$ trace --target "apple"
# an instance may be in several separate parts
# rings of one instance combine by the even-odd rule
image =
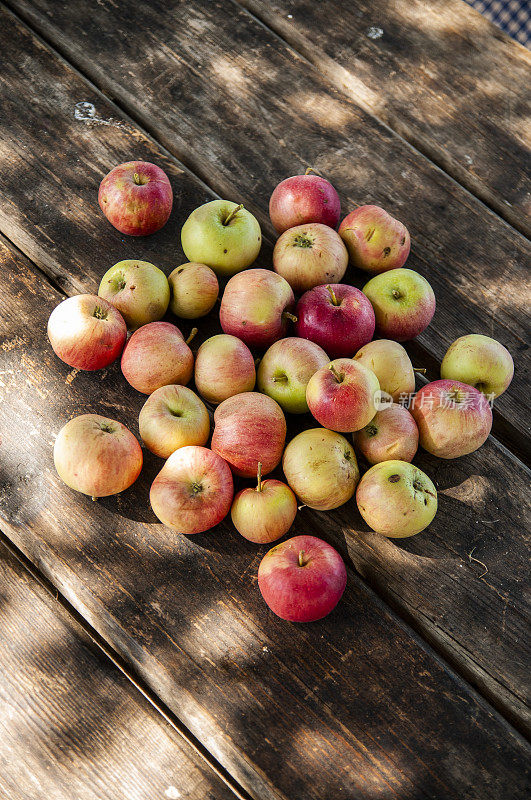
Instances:
[[[157,456],[167,459],[175,450],[188,445],[205,445],[209,437],[210,423],[208,412],[204,404],[193,391],[182,385],[165,385],[156,390],[149,396],[140,412],[139,419],[139,433],[146,447]]]
[[[375,327],[375,317],[371,303],[361,291],[352,286],[344,284],[331,284],[324,286],[318,286],[302,295],[297,305],[296,312],[297,321],[295,327],[297,336],[310,340],[320,345],[332,358],[351,357],[353,353],[372,339]]]
[[[353,495],[359,479],[359,471],[354,450],[348,441],[338,433],[322,428],[313,428],[302,432],[293,438],[286,448],[283,457],[283,470],[289,485],[304,505],[314,509],[324,511],[336,508],[347,502]]]
[[[382,208],[375,205],[364,205],[349,213],[343,220],[339,228],[339,234],[347,248],[353,265],[372,274],[376,274],[402,267],[407,260],[410,250],[410,236],[406,227]]]
[[[153,482],[150,492],[150,502],[156,516],[164,524],[184,534],[195,534],[209,530],[223,520],[230,510],[233,497],[233,481],[231,471],[227,463],[218,455],[211,450],[204,447],[191,445],[183,447],[172,453]]]
[[[166,312],[170,298],[170,290],[167,278],[163,272],[154,265],[148,262],[133,260],[125,260],[117,263],[104,274],[98,290],[98,295],[114,305],[121,313],[130,329],[135,329],[154,321],[160,320]]]
[[[218,334],[206,340],[200,347],[196,355],[195,368],[195,384],[198,391],[204,399],[213,404],[218,404],[234,395],[245,392],[250,392],[254,389],[256,378],[256,372],[254,359],[248,347],[237,337],[226,334]]]
[[[214,200],[195,209],[186,220],[181,231],[182,248],[189,261],[203,263],[212,268],[219,276],[231,276],[251,265],[258,255],[261,245],[261,231],[257,219],[240,204],[224,200]]]
[[[363,428],[354,433],[353,437],[354,445],[371,465],[390,460],[400,460],[411,462],[418,448],[419,433],[415,421],[410,413],[404,406],[393,403],[375,414],[374,418]]]
[[[52,347],[56,355],[71,367],[83,370],[97,370],[107,366],[121,355],[127,336],[127,329],[123,317],[111,304],[95,295],[84,294],[64,299],[52,312],[48,321],[47,332]]]
[[[150,394],[160,387],[171,384],[186,385],[192,377],[194,361],[193,355],[180,330],[173,324],[161,321],[148,324],[135,331],[129,340],[123,352],[121,362],[122,373],[132,387],[145,394]]]
[[[387,339],[382,339],[369,342],[360,349],[354,356],[355,360],[372,370],[378,379],[381,391],[389,395],[396,403],[401,397],[408,399],[415,391],[415,372],[405,348],[397,342]]]
[[[234,276],[228,281],[222,298],[220,310],[220,323],[224,332],[238,337],[249,346],[266,348],[285,335],[289,319],[295,319],[290,312],[294,304],[294,297],[292,289],[284,278],[269,270],[256,268]]]
[[[508,387],[511,382],[514,371],[513,360],[508,350],[500,343],[494,339],[480,334],[470,334],[458,338],[450,347],[446,353],[441,365],[441,379],[457,380],[472,386],[493,399],[501,395]]]
[[[273,253],[273,269],[280,275],[286,279],[295,293],[302,293],[319,285],[341,281],[348,265],[348,253],[341,239],[333,229],[320,223],[312,223],[295,227],[285,231],[276,242]]]
[[[262,463],[262,474],[268,474],[280,463],[286,435],[286,421],[281,408],[274,400],[265,395],[255,392],[246,392],[231,397],[221,403],[214,413],[214,429],[211,448],[227,461],[235,474],[244,477],[253,477],[257,474],[258,462]]]
[[[309,622],[321,619],[329,614],[335,608],[344,592],[347,581],[346,567],[339,553],[330,545],[319,538],[301,534],[275,546],[263,558],[258,569],[258,584],[264,600],[271,610],[282,619],[292,622]]]
[[[149,162],[133,161],[118,165],[103,178],[99,187],[98,200],[101,209],[111,224],[123,234],[138,236],[151,234],[164,227],[171,213],[173,201],[171,184],[165,172],[158,166]]]
[[[340,200],[336,191],[330,182],[315,174],[308,174],[312,170],[308,169],[305,174],[289,177],[278,184],[272,193],[269,203],[269,211],[271,222],[279,235],[290,228],[300,225],[312,223],[320,223],[336,229],[340,216]]]
[[[432,288],[426,279],[413,270],[401,268],[377,275],[363,287],[363,292],[369,299],[374,309],[376,321],[376,331],[380,336],[398,341],[404,341],[412,339],[421,333],[430,323],[435,311],[435,296]]]
[[[356,500],[360,514],[372,530],[389,538],[400,538],[412,536],[423,530],[432,522],[437,510],[437,493],[434,485],[428,476],[415,466],[405,461],[395,460],[388,460],[371,467],[362,477],[356,492]]]
[[[354,432],[366,426],[376,414],[380,388],[376,375],[369,369],[353,359],[335,359],[313,374],[307,385],[306,398],[309,409],[313,416],[323,427],[340,432]]]
[[[175,268],[168,278],[171,294],[170,309],[176,316],[185,319],[196,319],[204,316],[213,309],[219,293],[219,286],[216,273],[204,264],[197,264],[193,262]]]
[[[239,533],[248,540],[257,543],[269,543],[277,540],[287,533],[295,518],[297,511],[297,500],[292,490],[284,482],[273,479],[262,481],[261,470],[261,465],[259,461],[256,488],[247,488],[238,492],[234,499],[231,511],[232,521]]]
[[[142,450],[135,436],[120,422],[95,414],[85,414],[73,418],[63,426],[56,439],[53,452],[55,467],[60,478],[69,487],[95,499],[116,494],[126,489],[134,483],[141,472],[143,461]]]
[[[418,426],[420,445],[431,454],[444,459],[451,459],[474,452],[486,441],[492,426],[492,413],[489,403],[483,394],[473,387],[458,381],[438,380],[425,385],[415,395],[411,408],[411,412]]]
[[[258,367],[257,378],[257,387],[259,391],[273,398],[285,412],[297,414],[307,413],[308,405],[306,401],[306,388],[309,380],[316,371],[329,363],[329,358],[323,349],[316,344],[307,340],[296,337],[289,337],[275,342],[265,353]]]

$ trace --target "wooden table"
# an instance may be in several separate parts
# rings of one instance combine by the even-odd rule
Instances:
[[[312,2],[308,0],[166,0],[101,2],[12,0],[0,6],[2,55],[1,86],[0,322],[0,796],[9,800],[176,799],[325,800],[527,798],[529,633],[526,601],[529,459],[528,348],[529,156],[529,54],[459,0],[371,0]],[[339,190],[344,210],[369,201],[383,205],[407,224],[414,244],[408,265],[429,277],[439,303],[432,325],[407,349],[434,379],[447,345],[464,332],[484,332],[504,342],[516,360],[515,382],[496,403],[493,435],[479,452],[448,463],[419,452],[415,462],[437,483],[441,509],[427,532],[398,544],[368,531],[352,502],[330,514],[301,509],[292,532],[322,535],[342,552],[348,567],[348,588],[338,608],[322,622],[296,627],[269,614],[257,591],[256,572],[264,550],[245,542],[227,522],[211,533],[185,538],[159,525],[148,504],[149,486],[161,462],[146,452],[144,473],[131,490],[96,503],[62,486],[52,466],[52,440],[68,418],[89,411],[113,416],[134,429],[143,398],[125,383],[116,364],[100,373],[72,373],[52,352],[44,334],[49,313],[66,295],[96,290],[102,273],[127,256],[150,260],[168,272],[182,261],[179,227],[194,207],[218,195],[243,202],[257,215],[267,238],[257,264],[270,266],[273,234],[267,213],[268,196],[278,181],[309,166],[329,177]],[[96,203],[98,181],[112,166],[132,158],[156,161],[168,172],[176,195],[172,217],[162,232],[142,240],[125,239],[105,221]],[[219,329],[214,315],[202,324],[196,345]]]

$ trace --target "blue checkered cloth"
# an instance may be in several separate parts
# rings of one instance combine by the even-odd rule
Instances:
[[[464,0],[470,5],[523,45],[529,48],[531,37],[531,0]]]

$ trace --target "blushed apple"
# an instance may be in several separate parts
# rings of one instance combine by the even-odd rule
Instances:
[[[257,379],[257,387],[259,391],[272,397],[281,407],[285,412],[297,414],[307,413],[308,405],[306,401],[306,388],[309,380],[316,371],[329,363],[329,358],[323,349],[316,344],[307,340],[296,337],[289,337],[275,342],[265,353],[258,366]]]
[[[134,329],[154,321],[160,320],[165,314],[169,304],[170,292],[168,281],[164,273],[154,265],[148,262],[133,260],[125,260],[117,263],[104,274],[98,290],[98,295],[104,298],[118,309],[124,318],[129,329]]]
[[[323,427],[340,432],[351,432],[359,430],[369,423],[375,415],[380,387],[376,375],[369,369],[353,359],[336,359],[313,374],[307,385],[306,398],[309,409],[314,417]]]
[[[437,510],[437,493],[434,485],[428,476],[415,466],[407,462],[398,460],[388,460],[371,467],[362,477],[356,492],[356,501],[361,515],[372,530],[390,538],[400,538],[412,536],[423,530],[432,522]]]
[[[261,462],[258,463],[257,488],[246,488],[238,492],[234,499],[231,511],[231,515],[233,523],[240,534],[250,541],[261,544],[275,541],[287,533],[295,518],[297,511],[297,500],[292,490],[284,482],[273,479],[262,481],[261,470]]]
[[[143,461],[142,450],[135,436],[120,422],[95,414],[85,414],[73,418],[63,426],[56,439],[53,452],[55,467],[60,478],[70,488],[90,496],[94,499],[116,494],[126,489],[134,483],[141,472]]]
[[[407,260],[410,250],[410,235],[405,225],[395,219],[382,208],[375,205],[364,205],[354,210],[345,217],[339,228],[339,234],[347,248],[353,265],[372,274],[376,274],[402,267]]]
[[[435,311],[435,296],[432,288],[426,279],[413,270],[402,268],[383,273],[372,278],[363,288],[363,292],[369,299],[374,309],[376,321],[376,331],[380,336],[398,341],[404,341],[412,339],[421,333],[430,323]]]
[[[195,368],[195,382],[197,390],[204,399],[213,404],[218,404],[234,395],[246,392],[250,392],[254,389],[256,378],[256,371],[254,359],[248,347],[237,337],[226,334],[218,334],[206,340],[200,347],[196,355]]]
[[[98,200],[101,209],[111,224],[124,235],[138,236],[152,234],[163,227],[171,214],[173,199],[171,184],[165,172],[158,166],[149,162],[131,161],[117,166],[103,178],[99,187]]]
[[[402,345],[390,339],[381,339],[369,342],[360,349],[354,356],[355,360],[372,370],[378,378],[381,391],[391,396],[394,402],[398,401],[401,396],[405,397],[415,393],[415,374],[412,364],[406,351]]]
[[[318,222],[298,226],[285,231],[276,242],[273,253],[273,269],[280,275],[286,279],[295,293],[302,293],[319,285],[340,282],[344,275],[348,264],[348,253],[340,237],[332,228]]]
[[[355,447],[371,465],[390,460],[400,460],[411,462],[418,448],[419,434],[417,426],[412,416],[404,406],[394,403],[377,412],[371,421],[363,428],[354,433],[353,438]]]
[[[227,463],[218,455],[205,447],[195,446],[185,446],[172,453],[153,482],[150,492],[150,500],[154,513],[161,522],[171,528],[188,535],[207,531],[222,521],[229,512],[233,497],[233,481],[231,471]]]
[[[195,445],[204,446],[208,440],[210,429],[210,422],[208,412],[204,404],[193,391],[183,385],[165,385],[156,390],[149,396],[140,412],[139,419],[139,433],[146,447],[157,456],[167,459],[174,451],[184,446]]]
[[[209,313],[214,306],[219,294],[219,285],[216,275],[212,269],[204,264],[191,262],[183,264],[173,270],[168,279],[171,294],[170,309],[176,316],[186,319],[194,319],[202,317]]]
[[[441,379],[457,380],[472,386],[493,399],[501,395],[508,387],[511,382],[514,371],[513,360],[509,352],[501,343],[494,339],[480,334],[470,334],[459,338],[452,344],[446,353],[441,365]]]
[[[273,191],[269,203],[269,211],[271,222],[279,235],[288,229],[299,225],[311,223],[320,223],[336,229],[340,216],[340,200],[336,191],[330,182],[316,174],[311,174],[308,169],[305,174],[289,177],[278,184]]]
[[[173,384],[186,385],[192,377],[194,361],[193,355],[180,330],[170,323],[160,321],[151,323],[140,328],[130,338],[122,354],[121,365],[122,372],[129,384],[139,392],[150,394],[162,386]]]

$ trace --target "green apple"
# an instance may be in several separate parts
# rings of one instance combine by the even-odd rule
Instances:
[[[295,518],[297,511],[297,500],[292,490],[284,482],[274,479],[261,480],[261,462],[258,462],[257,488],[246,488],[239,491],[234,499],[231,511],[232,520],[237,530],[242,536],[250,541],[261,544],[275,541],[287,533]]]
[[[514,371],[513,360],[508,350],[500,343],[494,339],[480,334],[471,334],[460,337],[450,346],[441,364],[441,379],[456,380],[469,385],[494,398],[500,396],[508,387],[511,382]]]
[[[136,329],[151,322],[160,320],[166,312],[170,299],[170,288],[165,274],[158,268],[149,262],[134,260],[125,260],[117,263],[106,272],[101,280],[98,295],[114,305],[123,316],[129,329]]]
[[[183,225],[181,232],[181,241],[184,252],[189,261],[203,263],[212,268],[218,275],[225,276],[234,275],[252,264],[258,255],[261,245],[261,232],[259,224],[255,217],[241,205],[225,200],[215,200],[201,206],[193,211]]]
[[[362,291],[368,298],[373,306],[376,322],[376,331],[379,336],[401,342],[415,338],[429,325],[434,314],[436,304],[434,292],[428,281],[415,271],[404,268],[398,268],[376,275],[364,286]]]
[[[257,375],[257,387],[259,391],[270,396],[288,413],[300,414],[308,412],[308,405],[306,399],[306,388],[309,380],[316,371],[328,364],[330,360],[324,350],[318,345],[308,340],[295,337],[289,337],[275,342],[266,352],[259,365]]]

